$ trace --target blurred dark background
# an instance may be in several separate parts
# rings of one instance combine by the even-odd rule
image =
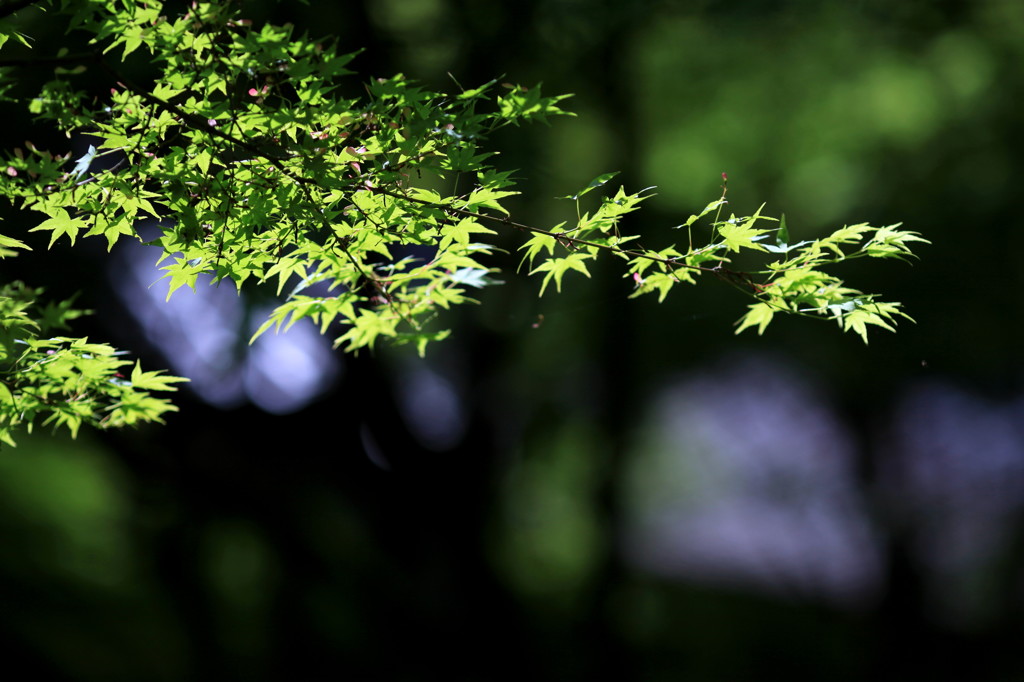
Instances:
[[[443,90],[503,79],[571,93],[576,118],[500,132],[501,167],[521,170],[523,196],[514,205],[523,222],[555,225],[572,206],[553,200],[614,169],[631,190],[656,184],[658,193],[628,225],[651,245],[680,236],[668,229],[719,196],[722,172],[729,173],[732,211],[785,213],[794,238],[811,238],[846,223],[903,224],[933,240],[916,264],[856,262],[840,271],[854,285],[902,301],[917,323],[873,335],[870,346],[824,322],[778,319],[763,336],[731,333],[747,301],[716,281],[675,291],[665,303],[627,299],[632,287],[611,266],[538,300],[538,282],[515,274],[516,254],[494,257],[507,284],[483,291],[482,304],[450,317],[456,333],[421,359],[393,348],[346,358],[302,326],[249,348],[244,343],[268,303],[207,287],[163,303],[153,254],[138,246],[104,254],[104,243],[46,253],[43,237],[16,233],[23,217],[5,214],[4,233],[31,240],[37,251],[4,264],[5,276],[48,287],[54,297],[81,289],[81,304],[98,312],[78,330],[134,350],[149,367],[168,367],[195,379],[166,426],[68,439],[40,430],[0,454],[0,633],[6,668],[60,680],[787,680],[1024,680],[1024,409],[1018,157],[1024,150],[1018,107],[1024,99],[1024,12],[1017,0],[683,1],[659,0],[369,0],[338,3],[245,3],[247,16],[339,38],[343,49],[367,48],[354,64],[364,78],[400,72]],[[61,46],[44,13],[31,9],[21,18],[44,50]],[[17,124],[0,131],[6,149],[46,132]]]

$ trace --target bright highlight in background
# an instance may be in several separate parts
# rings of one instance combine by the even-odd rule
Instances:
[[[167,302],[168,282],[153,264],[153,250],[132,247],[121,252],[117,290],[149,339],[168,359],[173,372],[191,378],[189,387],[207,403],[224,408],[236,407],[248,400],[269,413],[282,414],[300,410],[331,386],[339,372],[339,363],[328,342],[308,320],[301,320],[286,332],[262,334],[250,347],[247,340],[271,311],[258,309],[246,320],[246,299],[229,283],[210,285],[210,276],[201,276],[195,291],[179,288]]]

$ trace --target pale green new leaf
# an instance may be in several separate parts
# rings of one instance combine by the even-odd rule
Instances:
[[[142,371],[140,362],[136,361],[130,379],[133,388],[143,390],[174,391],[178,389],[172,384],[189,381],[189,379],[175,376],[165,375],[163,370],[159,370],[147,372]]]
[[[537,233],[518,248],[526,251],[523,258],[520,262],[519,267],[522,267],[523,262],[529,261],[530,268],[532,267],[535,259],[542,251],[546,251],[548,255],[553,255],[557,241],[555,237],[547,234]],[[556,231],[566,223],[561,223],[555,229]]]
[[[73,246],[79,231],[87,225],[86,221],[80,218],[72,218],[64,208],[58,208],[52,213],[50,218],[30,230],[31,232],[48,230],[52,232],[49,244],[50,248],[61,235],[67,235]]]
[[[26,244],[16,239],[0,234],[0,258],[4,258],[17,255],[17,252],[13,249],[19,249],[32,250]]]
[[[619,174],[619,171],[607,173],[598,176],[591,181],[584,189],[575,194],[559,198],[576,200],[588,193],[594,189],[604,186],[606,183]]]
[[[815,245],[828,249],[834,253],[841,259],[845,257],[846,253],[842,250],[841,245],[857,243],[863,240],[864,236],[876,229],[865,223],[859,224],[845,226],[837,230],[827,237],[816,241]]]
[[[905,260],[913,255],[910,244],[915,242],[929,244],[929,241],[916,232],[898,230],[899,224],[895,224],[877,229],[871,239],[866,242],[863,248],[867,256],[882,258],[899,258]]]
[[[755,223],[760,219],[766,219],[759,214],[764,207],[763,204],[753,216],[739,219],[735,218],[717,224],[717,229],[724,243],[730,251],[737,252],[744,248],[762,251],[766,250],[758,241],[763,239],[772,230],[755,228]]]
[[[453,242],[464,247],[469,247],[470,239],[472,234],[495,234],[494,230],[484,227],[478,220],[471,218],[464,218],[453,225],[441,228],[442,238],[438,247],[442,251],[448,248]]]
[[[778,308],[766,302],[761,302],[748,306],[748,311],[738,322],[738,326],[734,333],[739,334],[748,327],[757,326],[759,335],[763,334],[764,331],[772,320]]]
[[[556,289],[559,293],[562,279],[566,271],[573,270],[580,272],[589,278],[590,274],[585,261],[592,259],[592,255],[581,253],[573,253],[563,257],[554,257],[550,258],[530,272],[530,275],[541,272],[546,273],[542,283],[539,295],[543,295],[549,282],[554,278]]]
[[[654,272],[645,277],[639,279],[637,283],[637,288],[630,294],[629,298],[635,298],[647,293],[658,292],[658,302],[662,303],[675,284],[679,283],[680,279],[674,275],[658,272]]]
[[[727,203],[726,199],[720,199],[710,203],[698,214],[691,215],[681,227],[688,227],[693,225],[698,220]]]
[[[841,317],[841,324],[844,331],[852,330],[863,338],[864,344],[868,343],[867,329],[869,325],[874,325],[885,329],[894,332],[895,316],[899,316],[911,319],[899,310],[899,303],[870,302],[859,306]]]
[[[343,335],[335,340],[334,346],[338,347],[347,343],[345,351],[354,351],[360,348],[373,346],[379,336],[392,337],[397,335],[397,325],[399,320],[376,311],[363,310],[353,322],[351,328]]]

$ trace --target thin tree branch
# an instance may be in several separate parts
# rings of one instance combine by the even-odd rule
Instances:
[[[738,288],[744,289],[749,288],[756,296],[757,288],[749,273],[728,269],[721,266],[709,267],[689,264],[673,258],[666,258],[643,252],[591,241],[516,222],[509,219],[436,203],[367,184],[363,186],[373,192],[430,206],[462,216],[475,218],[504,225],[525,232],[549,236],[563,243],[591,247],[628,257],[641,258],[676,268],[708,273]],[[315,204],[306,184],[316,184],[314,180],[296,174],[282,164],[281,160],[243,139],[238,138],[211,125],[200,116],[186,112],[171,103],[156,97],[128,81],[99,55],[94,55],[100,65],[114,77],[119,84],[153,105],[177,116],[191,127],[235,144],[256,156],[265,159],[285,176],[297,183],[310,205]],[[363,271],[346,246],[342,245],[343,250],[360,272],[363,277],[379,287],[381,280]],[[318,217],[325,227],[331,228],[324,215],[318,212]],[[746,287],[740,287],[741,281]]]
[[[747,274],[718,267],[709,267],[687,264],[676,259],[666,258],[630,249],[625,249],[612,245],[595,242],[571,236],[568,232],[560,233],[516,222],[506,218],[476,212],[448,205],[444,205],[395,192],[378,187],[371,187],[371,191],[437,208],[466,217],[481,219],[508,226],[521,231],[549,236],[561,242],[566,242],[580,246],[589,246],[621,255],[649,260],[671,266],[719,275],[723,274],[741,276]]]

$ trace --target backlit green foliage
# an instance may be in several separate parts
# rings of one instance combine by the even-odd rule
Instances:
[[[84,313],[72,308],[69,301],[43,305],[38,300],[41,290],[34,290],[17,281],[0,287],[0,442],[14,446],[13,434],[22,426],[30,430],[35,422],[67,427],[74,436],[83,423],[102,428],[123,426],[148,421],[161,421],[161,415],[176,408],[167,401],[151,396],[149,392],[174,390],[173,384],[185,380],[177,377],[163,376],[161,372],[143,372],[138,364],[123,358],[124,353],[105,344],[89,342],[86,338],[51,336],[53,332],[67,328],[67,323]]]
[[[827,317],[866,338],[867,324],[891,329],[900,307],[849,288],[821,268],[850,257],[907,257],[918,235],[895,228],[845,227],[825,239],[791,244],[785,226],[761,214],[720,220],[726,195],[684,223],[687,242],[651,250],[622,230],[622,217],[638,209],[646,195],[619,189],[602,197],[592,212],[580,213],[583,196],[604,189],[614,174],[600,176],[571,198],[578,205],[574,222],[546,229],[515,222],[502,202],[516,192],[509,172],[495,167],[486,137],[499,128],[561,115],[562,96],[542,96],[541,89],[495,82],[446,94],[431,91],[399,75],[364,81],[347,68],[356,55],[339,52],[333,44],[295,35],[291,27],[253,26],[228,2],[191,3],[187,8],[140,0],[52,3],[72,28],[90,35],[91,51],[38,58],[13,30],[0,27],[3,66],[54,69],[54,78],[26,105],[33,114],[71,135],[87,135],[92,146],[77,160],[66,149],[40,150],[30,144],[5,158],[6,181],[0,194],[41,218],[33,229],[50,232],[50,245],[97,235],[111,247],[123,238],[137,239],[137,222],[158,219],[163,233],[149,243],[161,247],[160,264],[173,292],[207,272],[215,280],[268,285],[284,298],[256,335],[309,318],[348,352],[371,347],[380,339],[413,344],[420,350],[449,334],[438,315],[453,306],[472,301],[470,290],[492,284],[500,259],[490,238],[501,230],[523,232],[523,262],[540,280],[540,291],[560,291],[567,272],[585,274],[602,253],[621,260],[637,295],[656,292],[661,301],[673,287],[709,273],[757,299],[737,327],[763,330],[778,312]],[[62,337],[45,340],[31,336],[33,317],[10,327],[10,344],[25,345],[25,354],[9,352],[8,389],[1,396],[5,432],[35,415],[12,387],[29,385],[53,414],[47,419],[76,429],[82,420],[103,425],[158,418],[169,406],[161,401],[129,403],[125,391],[170,389],[170,382],[136,370],[129,379],[115,377],[121,364],[113,350]],[[732,269],[732,258],[743,251],[777,258],[755,271]],[[109,91],[99,98],[82,90],[76,81],[98,71],[109,81]],[[123,59],[147,59],[152,71],[143,82],[132,82],[123,72]],[[0,87],[17,76],[13,67],[0,71]],[[4,236],[0,246],[8,252],[22,244]],[[24,289],[4,293],[13,306]]]

